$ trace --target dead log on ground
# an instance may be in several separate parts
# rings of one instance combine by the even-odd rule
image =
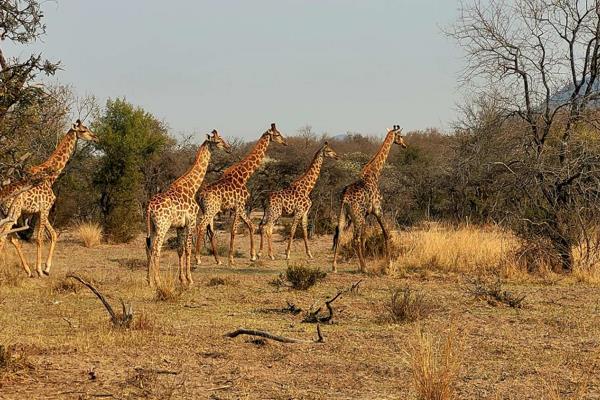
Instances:
[[[284,343],[323,343],[324,341],[319,325],[317,325],[317,339],[312,341],[308,340],[299,339],[276,335],[265,331],[251,329],[241,328],[231,332],[224,335],[229,338],[234,338],[240,335],[245,335],[256,336]]]
[[[122,307],[122,312],[120,315],[115,312],[110,304],[102,293],[90,283],[86,281],[77,275],[69,274],[66,278],[72,278],[78,281],[90,289],[100,300],[109,313],[112,324],[117,327],[122,328],[129,328],[133,320],[133,311],[132,307],[128,303],[127,306],[121,298],[120,300]]]

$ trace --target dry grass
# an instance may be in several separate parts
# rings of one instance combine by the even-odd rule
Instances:
[[[85,247],[92,248],[98,246],[101,242],[103,234],[101,226],[97,223],[93,222],[83,222],[78,224],[76,228],[76,233],[79,238]]]
[[[65,276],[52,281],[51,292],[54,294],[64,294],[77,293],[80,286],[78,282],[71,278],[68,278]]]
[[[456,387],[460,366],[455,334],[451,333],[443,339],[436,339],[418,328],[409,345],[407,364],[411,367],[413,387],[418,400],[451,400],[457,398]]]
[[[493,226],[476,227],[472,226],[461,226],[454,228],[439,224],[430,224],[408,231],[399,233],[395,240],[399,241],[404,249],[401,256],[398,260],[398,267],[407,269],[425,268],[450,272],[473,272],[477,273],[494,272],[500,272],[511,258],[518,243],[515,237],[510,233]]]
[[[176,286],[175,279],[171,274],[167,274],[167,275],[161,278],[160,284],[157,285],[155,292],[155,300],[161,302],[174,302],[180,299],[182,293],[180,289]]]
[[[23,279],[19,286],[0,285],[0,344],[16,346],[12,361],[26,354],[27,364],[7,373],[0,372],[0,397],[10,399],[33,398],[90,398],[107,393],[116,398],[213,398],[378,399],[415,399],[419,381],[422,387],[450,388],[456,399],[543,399],[548,389],[541,383],[545,379],[557,383],[563,399],[572,399],[583,376],[589,376],[585,398],[600,398],[600,373],[584,375],[582,371],[600,359],[595,353],[600,346],[600,291],[592,285],[563,278],[550,285],[534,281],[503,281],[503,290],[526,296],[526,308],[492,307],[465,294],[465,282],[479,275],[477,270],[461,273],[425,269],[408,271],[400,277],[356,275],[357,263],[340,264],[338,274],[331,274],[307,291],[276,290],[267,283],[280,274],[284,277],[288,265],[285,260],[267,261],[258,268],[247,259],[248,240],[239,240],[237,248],[246,254],[234,268],[207,263],[191,272],[197,284],[182,292],[179,301],[155,301],[156,292],[147,286],[145,269],[120,267],[118,259],[145,259],[144,234],[130,244],[104,245],[92,251],[73,241],[68,230],[59,239],[51,278],[27,279],[19,267],[10,265]],[[359,293],[345,294],[334,303],[335,323],[320,325],[325,343],[286,344],[269,341],[259,347],[243,339],[228,339],[222,335],[240,327],[264,330],[282,336],[310,340],[315,338],[315,325],[302,323],[305,312],[293,313],[290,304],[307,311],[358,280],[362,280]],[[120,296],[134,307],[134,318],[130,329],[114,329],[107,320],[107,312],[92,293],[82,288],[76,296],[53,293],[51,287],[70,270],[76,271],[99,286],[118,313]],[[381,324],[382,307],[390,301],[390,288],[407,286],[417,290],[436,308],[419,322],[400,324]],[[315,258],[304,265],[323,268],[331,263],[330,236],[310,241]],[[453,362],[444,362],[445,353],[458,354],[464,367],[452,384],[442,385],[454,375],[443,370]],[[453,321],[460,321],[460,353],[452,336],[452,352],[445,351],[445,333]],[[162,277],[172,274],[176,284],[177,252],[164,250]],[[415,323],[435,334],[428,342],[415,334]],[[35,259],[35,246],[26,242],[23,248],[28,259]],[[227,284],[207,287],[212,277],[222,278]],[[303,257],[303,246],[294,246],[292,258]],[[94,381],[87,376],[92,368],[98,376]],[[128,382],[141,371],[147,376]],[[434,390],[421,389],[423,399]]]
[[[433,305],[427,300],[422,292],[414,290],[407,286],[406,288],[392,290],[391,296],[385,307],[386,312],[383,319],[396,323],[413,322],[424,318],[431,313],[433,309]]]
[[[10,287],[15,288],[21,287],[23,285],[26,275],[23,270],[17,262],[13,260],[7,260],[4,264],[0,264],[0,286]]]
[[[155,327],[155,323],[153,318],[149,314],[145,312],[139,312],[134,315],[133,323],[131,327],[133,330],[144,331],[153,331]]]

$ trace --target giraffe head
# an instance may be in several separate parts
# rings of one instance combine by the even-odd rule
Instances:
[[[78,139],[88,140],[89,141],[98,142],[98,137],[92,132],[78,119],[73,125],[72,129],[76,134]]]
[[[207,141],[211,147],[213,147],[226,151],[227,153],[231,153],[231,146],[221,137],[216,129],[215,129],[210,133],[212,134],[207,134]]]
[[[282,135],[277,128],[275,123],[271,123],[271,125],[270,129],[265,132],[264,135],[268,135],[270,139],[270,141],[274,142],[287,146],[287,144],[284,139]]]
[[[327,157],[331,158],[335,160],[339,160],[339,156],[337,154],[333,149],[328,143],[329,142],[325,142],[322,148],[322,152],[325,157]]]
[[[393,132],[394,132],[394,143],[399,145],[403,148],[406,148],[407,146],[404,141],[402,133],[402,130],[399,125],[394,125],[392,129],[389,128],[387,129],[388,133]]]

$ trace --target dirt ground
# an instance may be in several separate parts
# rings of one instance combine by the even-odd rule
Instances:
[[[203,264],[193,272],[196,285],[172,302],[156,301],[154,292],[146,287],[144,237],[126,245],[101,245],[92,249],[83,248],[68,232],[60,236],[51,277],[42,279],[26,279],[20,271],[0,285],[0,344],[11,348],[13,360],[0,373],[0,399],[135,399],[406,399],[415,397],[410,368],[407,363],[409,345],[420,329],[441,338],[451,331],[455,331],[461,366],[457,386],[458,399],[546,399],[555,387],[565,399],[574,398],[580,389],[586,399],[600,399],[600,346],[600,292],[596,286],[565,281],[507,282],[507,290],[526,296],[524,309],[517,309],[472,298],[465,289],[470,276],[417,269],[393,278],[357,274],[355,261],[339,265],[342,269],[307,291],[278,288],[268,283],[286,268],[283,242],[274,242],[278,260],[251,263],[247,257],[247,237],[238,236],[238,246],[244,255],[234,267],[215,267],[211,258],[203,256]],[[301,322],[304,315],[276,312],[291,302],[305,311],[362,278],[358,293],[346,293],[334,303],[334,324],[321,325],[325,343],[284,344],[272,341],[254,341],[248,336],[227,339],[223,334],[242,327],[265,330],[280,335],[309,340],[316,338],[315,325]],[[105,309],[89,290],[79,286],[76,293],[56,287],[68,271],[90,278],[117,306],[119,297],[132,304],[136,317],[145,320],[138,329],[122,330],[111,328]],[[421,321],[402,324],[386,323],[385,308],[392,288],[408,286],[421,291],[434,306],[432,313]],[[329,236],[311,241],[316,258],[309,263],[329,271],[331,257]],[[177,262],[175,250],[163,252],[162,276],[175,275]],[[296,241],[292,258],[298,262],[304,259],[302,241]],[[34,260],[34,247],[25,245],[28,260]],[[223,278],[223,285],[208,285],[213,277]],[[225,234],[219,233],[219,242],[226,243]]]

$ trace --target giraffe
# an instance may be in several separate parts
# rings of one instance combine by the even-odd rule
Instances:
[[[387,134],[380,149],[366,165],[361,172],[360,179],[349,185],[343,189],[338,224],[335,231],[333,248],[334,252],[332,268],[332,272],[337,272],[337,259],[341,232],[353,223],[353,244],[359,259],[360,271],[365,273],[366,267],[363,255],[365,220],[371,213],[375,216],[384,236],[387,266],[391,267],[391,259],[389,253],[389,244],[390,236],[384,222],[381,204],[382,199],[378,185],[380,174],[393,144],[399,144],[403,149],[407,147],[404,141],[400,126],[396,125],[391,129],[387,129]],[[351,221],[346,222],[348,215]]]
[[[52,190],[52,186],[63,170],[76,147],[78,139],[90,141],[98,141],[97,137],[78,119],[64,136],[48,159],[41,164],[31,167],[27,170],[29,177],[16,185],[26,185],[28,180],[34,182],[29,189],[23,191],[17,195],[5,198],[0,204],[0,209],[5,216],[0,227],[0,250],[3,246],[5,239],[13,226],[22,214],[38,214],[39,218],[34,235],[37,249],[36,268],[37,276],[49,275],[52,263],[52,259],[57,238],[57,234],[47,219],[56,197]],[[21,245],[17,237],[11,234],[7,236],[17,252],[23,268],[29,277],[32,277],[32,273],[23,255]],[[50,246],[44,270],[42,272],[42,248],[45,230],[50,235]]]
[[[200,191],[200,207],[202,212],[197,225],[197,232],[195,252],[196,256],[196,263],[200,265],[200,249],[204,232],[207,232],[210,239],[213,255],[217,264],[221,265],[218,255],[214,235],[214,218],[220,211],[233,210],[233,216],[230,235],[229,258],[229,265],[233,265],[233,250],[236,231],[240,217],[250,231],[250,252],[252,261],[256,260],[253,235],[254,231],[253,223],[246,213],[245,206],[250,194],[245,184],[259,166],[266,153],[269,144],[273,141],[283,145],[287,145],[282,135],[277,128],[275,123],[272,123],[270,128],[264,132],[251,151],[242,160],[226,169],[221,178]]]
[[[147,231],[146,247],[148,260],[148,284],[152,287],[160,284],[160,255],[163,242],[170,227],[176,227],[179,245],[178,251],[179,261],[179,279],[182,285],[189,286],[193,284],[190,267],[191,259],[192,239],[199,207],[195,199],[196,193],[203,182],[211,155],[212,148],[222,149],[230,153],[230,146],[221,137],[215,129],[199,148],[194,162],[187,172],[173,182],[167,190],[154,196],[149,202],[146,213]]]
[[[261,234],[259,258],[263,249],[263,238],[266,233],[269,257],[274,260],[272,248],[272,235],[273,227],[276,222],[283,213],[294,216],[286,251],[286,259],[290,259],[290,251],[296,228],[300,220],[302,221],[303,236],[306,254],[308,258],[313,258],[309,248],[307,235],[308,215],[312,203],[310,199],[310,195],[315,185],[320,173],[321,168],[325,158],[328,157],[337,160],[339,157],[326,141],[316,153],[308,169],[288,187],[282,190],[270,193],[268,199],[268,205],[259,229]]]

